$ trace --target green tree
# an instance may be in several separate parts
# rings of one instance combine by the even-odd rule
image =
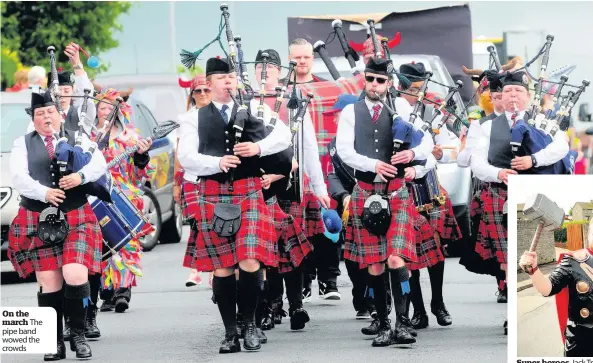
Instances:
[[[112,1],[102,2],[87,1],[49,2],[30,2],[12,1],[1,3],[2,18],[1,35],[2,46],[17,52],[17,56],[24,65],[31,66],[40,65],[49,70],[49,56],[46,48],[51,45],[56,47],[57,68],[71,69],[69,61],[63,50],[71,42],[79,44],[91,55],[95,55],[99,57],[102,52],[116,47],[120,44],[113,36],[115,31],[122,31],[122,26],[118,22],[119,16],[128,12],[131,6],[129,2]],[[110,65],[102,63],[99,68],[94,69],[84,66],[90,76],[108,69]],[[81,60],[86,66],[86,57],[81,51]]]

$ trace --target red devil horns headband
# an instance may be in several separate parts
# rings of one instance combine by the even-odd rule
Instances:
[[[190,88],[191,86],[192,80],[186,81],[185,81],[180,78],[178,78],[178,82],[180,87],[183,88]]]
[[[393,39],[389,40],[388,39],[387,45],[388,43],[388,48],[391,49],[395,47],[399,44],[401,40],[401,36],[400,32],[397,32]],[[351,40],[350,39],[349,43],[353,50],[357,52],[363,52],[365,48],[364,43],[357,43]]]

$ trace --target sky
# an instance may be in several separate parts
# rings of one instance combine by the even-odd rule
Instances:
[[[525,202],[528,197],[540,193],[545,195],[568,213],[576,202],[586,202],[593,201],[593,175],[555,175],[551,176],[535,175],[522,175],[517,177],[511,176],[509,184],[509,204],[517,205]]]

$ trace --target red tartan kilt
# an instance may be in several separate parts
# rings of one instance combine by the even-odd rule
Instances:
[[[293,217],[283,212],[279,205],[275,197],[269,199],[266,203],[274,221],[278,244],[278,269],[280,273],[286,273],[291,271],[300,266],[303,260],[314,248],[298,224],[296,224]]]
[[[198,192],[197,183],[192,183],[184,179],[181,184],[181,205],[182,213],[185,218],[193,218],[193,217],[199,208],[198,201]]]
[[[481,190],[480,197],[480,202],[483,212],[480,220],[475,251],[485,260],[496,257],[499,263],[503,264],[507,264],[507,246],[508,232],[507,227],[503,222],[503,207],[509,192],[498,184],[490,183],[484,183]]]
[[[439,213],[429,213],[430,223],[438,233],[441,239],[453,241],[461,238],[462,234],[456,219],[451,201],[445,189],[440,186],[441,194],[446,195],[446,203],[438,208]]]
[[[70,211],[66,215],[70,230],[64,243],[47,248],[33,249],[44,245],[42,241],[36,236],[31,236],[37,229],[38,220],[40,213],[27,210],[21,206],[10,227],[8,234],[9,245],[7,254],[15,270],[22,279],[36,271],[49,271],[56,270],[67,264],[77,263],[86,266],[91,274],[101,272],[102,234],[96,217],[89,203],[87,203],[80,208]]]
[[[293,216],[295,222],[304,232],[307,238],[310,238],[316,235],[324,233],[325,229],[321,215],[320,203],[314,193],[310,190],[306,190],[303,194],[301,205],[294,201],[278,200],[281,210],[290,215]]]
[[[188,242],[184,262],[184,266],[207,272],[222,268],[231,268],[241,261],[247,259],[255,259],[267,266],[276,267],[278,263],[277,256],[276,232],[272,218],[262,196],[260,178],[247,178],[233,182],[234,190],[231,194],[228,190],[229,183],[220,183],[210,180],[202,180],[196,184],[186,182],[183,186],[189,216],[194,218],[197,227],[197,231]],[[240,229],[232,238],[219,237],[212,229],[212,222],[214,215],[214,207],[217,202],[240,204],[242,209]]]
[[[391,214],[392,219],[388,232],[383,236],[378,236],[369,232],[363,225],[361,217],[363,212],[365,200],[374,190],[383,193],[385,189],[385,183],[368,184],[360,182],[355,186],[350,203],[350,216],[352,220],[352,227],[347,228],[346,237],[351,243],[345,244],[345,258],[360,264],[361,269],[368,264],[383,263],[391,256],[398,256],[409,263],[418,261],[415,243],[416,238],[414,229],[411,223],[412,215],[416,212],[412,197],[403,183],[403,179],[395,179],[389,183],[388,193],[399,190],[404,185],[404,189],[390,200]]]
[[[433,226],[424,216],[417,212],[410,216],[412,220],[411,223],[414,228],[416,238],[415,242],[416,248],[416,253],[419,261],[408,263],[407,267],[411,270],[418,270],[433,266],[439,262],[444,261],[444,257],[441,250],[440,241]]]

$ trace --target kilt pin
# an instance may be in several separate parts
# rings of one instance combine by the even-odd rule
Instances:
[[[47,271],[56,270],[67,264],[76,263],[81,264],[88,268],[89,273],[101,273],[102,234],[96,217],[90,205],[86,202],[84,205],[65,214],[69,227],[69,232],[64,242],[50,247],[43,247],[43,242],[36,236],[39,217],[40,213],[31,211],[20,206],[17,214],[12,223],[8,233],[9,244],[7,254],[15,270],[22,279],[36,271]]]
[[[313,246],[308,240],[300,225],[298,224],[293,216],[284,212],[280,207],[276,197],[267,199],[266,203],[275,226],[276,235],[278,244],[278,269],[280,273],[288,273],[299,267],[305,257],[313,250]]]
[[[361,217],[363,212],[365,199],[373,193],[384,193],[387,186],[386,182],[370,184],[359,181],[354,188],[349,207],[352,222],[346,227],[344,253],[344,258],[360,264],[360,268],[377,263],[384,263],[392,255],[401,257],[406,263],[419,263],[419,258],[416,245],[416,233],[412,224],[417,213],[411,197],[402,179],[395,179],[390,181],[387,190],[387,194],[396,193],[389,201],[391,212],[391,222],[387,234],[379,236],[370,232],[363,226]]]
[[[503,207],[508,195],[507,187],[499,183],[483,183],[480,195],[479,200],[474,199],[472,206],[479,202],[479,207],[475,209],[482,212],[479,224],[475,251],[485,260],[495,257],[500,264],[507,264],[507,244],[508,232],[505,218],[503,212]]]
[[[211,180],[205,179],[195,183],[184,181],[183,186],[184,199],[186,214],[194,219],[193,225],[183,262],[184,267],[194,268],[200,271],[208,272],[222,268],[233,268],[240,261],[247,259],[255,259],[269,267],[278,267],[278,249],[275,226],[268,208],[263,199],[261,181],[257,178],[250,177],[233,182],[234,192],[228,190],[230,183],[221,183]],[[237,204],[241,206],[241,226],[237,233],[231,238],[217,236],[212,227],[212,220],[214,216],[214,207],[217,202]]]

